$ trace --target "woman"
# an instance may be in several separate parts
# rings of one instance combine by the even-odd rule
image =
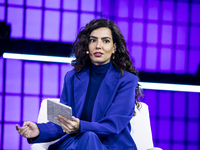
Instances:
[[[87,24],[85,28],[79,32],[78,36],[73,44],[73,48],[76,58],[72,63],[74,70],[68,72],[65,76],[64,87],[60,99],[61,103],[71,106],[73,116],[71,121],[62,116],[58,116],[57,119],[61,126],[56,125],[50,122],[43,124],[37,124],[30,122],[25,122],[23,127],[16,126],[19,133],[26,138],[28,138],[29,143],[45,142],[54,140],[60,138],[60,140],[48,148],[51,149],[85,149],[89,150],[100,149],[137,149],[135,144],[130,134],[131,127],[129,122],[134,114],[135,103],[139,108],[138,97],[140,93],[135,69],[132,65],[131,59],[128,55],[129,53],[126,48],[126,44],[123,36],[114,22],[104,19],[96,19]]]

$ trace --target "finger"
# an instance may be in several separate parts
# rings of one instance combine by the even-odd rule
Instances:
[[[30,126],[31,122],[24,122],[23,126]]]
[[[67,122],[70,121],[71,121],[71,120],[61,115],[58,115],[58,118],[62,119]]]
[[[24,134],[26,130],[26,128],[22,128],[24,129],[20,128],[18,131],[21,136],[24,136]]]
[[[30,134],[29,130],[30,129],[26,130],[23,136],[23,137],[28,138],[29,138],[29,132]]]
[[[70,127],[65,125],[61,123],[61,128],[62,126],[63,131],[69,134],[71,134],[73,131],[71,127],[70,129]]]
[[[16,130],[19,130],[19,127],[16,123]]]
[[[73,122],[70,120],[64,117],[58,117],[59,119],[58,118],[59,123],[61,123],[67,125],[72,125]]]
[[[78,124],[79,120],[79,119],[73,116],[72,117],[72,121],[77,122]]]
[[[16,130],[20,133],[23,129],[23,128],[27,126],[25,123],[24,123],[22,127],[18,127],[20,126],[17,124],[16,125]]]
[[[20,126],[16,124],[16,130],[19,130],[17,131],[22,130],[23,130],[23,125],[22,127],[18,127]]]
[[[60,125],[61,123],[64,124],[65,124],[65,121],[63,119],[56,117],[58,118],[56,118]]]
[[[21,134],[23,137],[27,137],[26,134],[29,129],[27,126],[21,133]]]
[[[69,128],[62,123],[60,123],[61,126],[63,130],[63,132],[66,132],[67,134],[68,129]]]
[[[59,123],[61,126],[63,130],[63,132],[70,134],[73,132],[73,129],[71,125],[67,124]]]
[[[80,127],[80,120],[77,118],[73,116],[72,117],[74,127],[79,129]]]

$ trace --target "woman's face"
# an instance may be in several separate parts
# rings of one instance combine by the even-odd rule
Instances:
[[[101,28],[96,29],[92,31],[90,35],[89,50],[89,56],[91,60],[92,63],[96,65],[102,65],[110,62],[112,53],[114,53],[117,45],[113,44],[113,40],[112,36],[111,31],[110,29],[105,27],[101,27]]]

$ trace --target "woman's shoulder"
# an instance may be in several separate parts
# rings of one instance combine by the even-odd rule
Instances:
[[[133,80],[138,80],[138,77],[135,75],[129,72],[125,71],[123,71],[124,75],[122,76],[121,74],[121,78]]]
[[[78,72],[74,69],[67,72],[65,76],[65,78],[69,78],[69,79],[74,77],[75,76],[79,76],[84,73],[87,72],[88,72],[88,68],[83,69],[82,71]]]
[[[65,75],[65,79],[68,78],[70,78],[74,76],[77,72],[73,69],[73,70],[68,71]]]
[[[129,83],[133,85],[137,85],[138,83],[138,77],[135,75],[129,72],[125,71],[122,73],[124,73],[123,77],[121,74],[119,80],[120,84],[124,85],[125,84]]]

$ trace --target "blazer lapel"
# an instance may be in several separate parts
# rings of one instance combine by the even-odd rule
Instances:
[[[109,68],[105,77],[102,82],[97,95],[93,108],[92,119],[92,121],[97,121],[103,117],[105,115],[106,111],[112,102],[113,98],[114,98],[115,94],[113,94],[115,90],[118,80],[120,73],[116,71],[112,64],[111,64],[110,68]]]
[[[82,110],[84,105],[86,95],[89,81],[90,68],[86,69],[86,70],[79,73],[75,75],[74,80],[74,102],[76,113],[76,117],[80,117],[81,115]]]

